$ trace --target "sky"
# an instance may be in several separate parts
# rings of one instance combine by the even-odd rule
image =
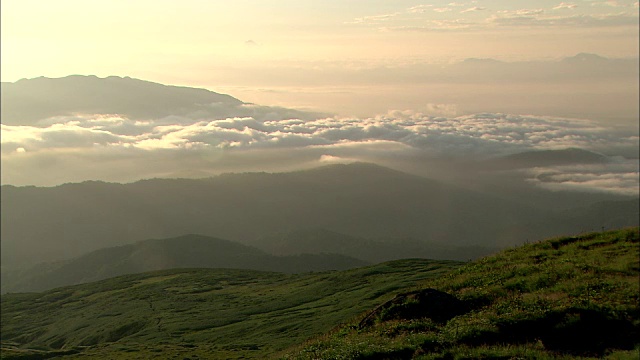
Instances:
[[[93,179],[127,181],[150,177],[207,176],[227,171],[286,170],[334,162],[371,161],[389,165],[411,162],[418,164],[443,158],[480,159],[523,151],[578,147],[611,156],[609,166],[539,169],[523,176],[551,188],[570,187],[635,195],[638,187],[638,1],[626,0],[523,1],[519,0],[426,1],[410,0],[244,0],[227,1],[109,0],[6,0],[1,1],[1,78],[4,83],[40,77],[58,78],[74,74],[129,77],[165,84],[195,87],[231,95],[254,105],[230,106],[223,115],[198,107],[188,114],[165,113],[144,119],[132,119],[126,114],[85,113],[41,118],[36,124],[3,118],[2,139],[2,183],[48,185]]]
[[[2,2],[2,48],[3,74],[10,80],[37,75],[63,75],[80,70],[102,75],[156,68],[159,72],[175,65],[202,67],[211,64],[244,62],[297,61],[325,62],[350,60],[391,62],[424,59],[431,61],[447,61],[469,57],[493,57],[505,60],[539,59],[569,56],[579,52],[591,52],[610,57],[637,56],[637,46],[638,2],[630,0],[577,0],[572,2],[503,0],[453,2],[447,1],[373,0],[328,0],[320,2],[309,0],[204,1],[200,0],[170,1],[166,0],[104,1],[63,0],[54,2],[39,0],[10,0]]]
[[[493,58],[505,61],[517,61],[558,59],[584,52],[614,58],[638,56],[638,2],[631,0],[578,0],[566,2],[551,0],[524,1],[520,0],[427,1],[407,0],[240,0],[236,1],[172,0],[99,1],[95,0],[8,0],[2,2],[1,43],[2,82],[40,76],[57,77],[75,74],[106,76],[112,75],[129,76],[165,83],[215,88],[219,86],[257,85],[246,75],[278,68],[329,69],[333,67],[356,69],[389,66],[397,67],[420,63],[448,63],[468,58]],[[260,84],[266,87],[284,85],[269,77]]]

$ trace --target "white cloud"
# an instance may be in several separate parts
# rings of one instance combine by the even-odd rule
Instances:
[[[529,181],[541,187],[555,191],[578,191],[611,193],[623,195],[636,196],[640,195],[640,187],[638,186],[640,179],[638,164],[638,160],[618,159],[612,163],[607,164],[562,166],[547,168],[537,168],[529,171],[533,176]]]
[[[60,147],[73,148],[97,145],[106,146],[129,144],[134,147],[146,149],[169,149],[187,146],[220,147],[288,147],[335,144],[346,141],[391,141],[438,152],[438,137],[446,137],[451,143],[466,142],[466,148],[471,149],[477,154],[491,154],[500,148],[506,152],[529,148],[556,149],[570,147],[601,148],[612,142],[637,145],[638,137],[619,138],[619,134],[610,134],[606,128],[589,121],[560,118],[487,113],[446,118],[447,113],[456,113],[456,106],[447,104],[427,104],[432,113],[439,112],[445,116],[427,115],[423,113],[408,111],[394,111],[372,118],[324,118],[307,121],[295,119],[261,121],[248,117],[193,122],[179,117],[170,117],[174,124],[167,124],[168,118],[161,119],[158,125],[144,123],[145,132],[135,135],[129,135],[130,120],[114,121],[108,128],[102,125],[96,126],[96,118],[81,119],[74,116],[71,121],[53,124],[47,127],[14,126],[2,125],[2,144],[34,151]]]
[[[463,10],[459,13],[463,13],[472,12],[485,10],[487,9],[483,7],[479,7],[475,6],[475,7],[468,8],[464,10]]]
[[[540,15],[545,13],[544,9],[519,9],[517,10],[509,10],[499,11],[498,13],[502,15],[507,17],[518,16],[533,16]]]
[[[429,10],[434,6],[430,4],[426,4],[424,5],[420,5],[414,6],[406,10],[410,13],[423,13]]]
[[[45,150],[56,148],[68,148],[70,149],[112,145],[133,142],[135,138],[125,135],[116,134],[110,131],[89,127],[83,127],[81,122],[77,121],[67,121],[69,122],[57,123],[45,128],[29,126],[15,126],[1,125],[2,137],[1,142],[3,150],[8,150],[21,152]],[[23,151],[18,151],[21,147]]]
[[[462,19],[454,19],[452,20],[432,20],[427,22],[428,25],[420,26],[401,26],[385,27],[381,29],[391,31],[398,31],[421,32],[445,31],[468,30],[478,24],[473,22]]]
[[[553,8],[554,10],[569,9],[574,9],[578,7],[578,5],[574,3],[569,3],[561,2],[561,3],[554,7]]]
[[[605,1],[598,4],[605,5],[613,7],[621,7],[626,5],[620,3],[619,1],[615,0],[609,0]]]
[[[566,27],[604,27],[637,26],[637,4],[614,1],[591,4],[608,5],[596,10],[592,8],[580,7],[574,2],[561,2],[547,9],[505,9],[504,7],[495,9],[475,5],[478,1],[473,1],[469,3],[451,3],[440,6],[429,4],[417,5],[396,13],[359,17],[348,24],[356,24],[369,25],[381,31],[387,31],[394,30],[428,32],[439,31],[472,30],[478,31],[489,30],[496,26],[525,27],[540,26],[561,28]],[[463,14],[464,19],[451,19],[449,13],[454,12]],[[487,10],[492,10],[486,19],[478,19],[478,14]],[[608,13],[607,8],[615,7],[625,11],[617,13]],[[569,12],[561,10],[571,10],[569,17]],[[562,13],[566,15],[557,16]]]
[[[519,10],[515,12],[502,12],[487,19],[488,23],[503,26],[511,26],[516,27],[520,26],[569,27],[607,27],[630,26],[638,26],[638,19],[637,14],[629,14],[623,13],[594,15],[580,14],[569,16],[543,16],[544,10]]]
[[[359,161],[357,159],[353,159],[336,156],[324,154],[320,157],[319,161],[320,163],[331,164],[346,164],[355,162]]]
[[[401,13],[393,13],[389,14],[386,14],[366,16],[356,18],[352,21],[346,23],[350,24],[369,24],[382,22],[391,20],[393,18],[399,15]]]

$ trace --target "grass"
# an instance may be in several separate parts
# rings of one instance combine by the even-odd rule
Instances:
[[[560,238],[514,248],[466,265],[442,277],[424,280],[415,290],[364,314],[330,334],[324,335],[281,353],[283,359],[548,359],[583,358],[638,359],[640,354],[640,313],[639,308],[640,284],[640,245],[638,228]],[[427,288],[450,295],[460,302],[462,311],[444,319],[429,315],[425,309],[435,305],[410,294],[424,293]]]
[[[289,275],[257,271],[197,269],[164,271],[120,277],[94,283],[57,289],[42,293],[2,295],[1,334],[3,359],[88,358],[149,359],[235,359],[246,358],[313,359],[634,359],[640,358],[640,239],[638,228],[552,239],[507,250],[472,263],[419,260],[402,260],[346,271]]]
[[[459,266],[459,262],[412,259],[397,261],[346,271],[289,275],[278,273],[241,270],[183,269],[124,276],[93,283],[61,288],[41,293],[6,294],[1,297],[1,335],[3,359],[24,359],[48,357],[142,359],[159,357],[170,359],[223,358],[263,358],[326,332],[391,297],[398,290],[409,288],[425,279],[439,276]]]

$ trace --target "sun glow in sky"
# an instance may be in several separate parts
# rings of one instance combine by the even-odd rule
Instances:
[[[323,66],[330,62],[349,63],[353,66],[370,66],[421,61],[446,62],[472,57],[488,57],[507,60],[555,59],[581,52],[595,53],[609,57],[632,57],[638,54],[638,2],[627,0],[524,1],[500,0],[475,1],[357,0],[286,0],[204,1],[200,0],[170,1],[166,0],[106,1],[67,0],[55,1],[31,0],[2,1],[2,81],[9,81],[38,76],[62,76],[77,73],[105,76],[117,74],[148,78],[158,81],[195,83],[202,73],[223,66],[247,67],[276,66]]]

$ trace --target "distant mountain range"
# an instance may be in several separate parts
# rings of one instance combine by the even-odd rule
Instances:
[[[39,119],[54,116],[72,115],[76,113],[101,114],[99,113],[125,114],[135,118],[141,118],[157,116],[166,116],[167,114],[186,115],[193,110],[193,106],[197,104],[204,107],[208,104],[223,104],[229,106],[240,106],[243,102],[228,95],[219,94],[207,90],[184,87],[169,86],[127,77],[122,78],[113,76],[102,79],[95,76],[84,76],[76,75],[55,79],[43,77],[21,80],[14,83],[2,83],[2,123],[25,125]]]
[[[593,152],[577,148],[570,148],[558,150],[545,150],[529,151],[505,156],[488,160],[480,164],[484,169],[493,170],[504,169],[513,169],[554,166],[566,165],[593,164],[605,163],[609,161],[607,156]]]
[[[375,263],[392,260],[408,258],[420,258],[458,260],[465,261],[483,256],[497,251],[497,247],[483,246],[456,246],[434,241],[430,242],[418,240],[413,238],[378,238],[374,239],[352,236],[323,229],[306,229],[273,234],[259,238],[254,245],[276,255],[314,254],[329,253],[341,254]]]
[[[576,202],[575,209],[538,207],[488,194],[464,189],[371,164],[355,163],[287,173],[258,173],[230,174],[204,179],[155,179],[126,184],[87,182],[46,188],[2,186],[1,227],[2,265],[6,268],[69,259],[103,248],[133,243],[142,239],[175,237],[191,233],[228,239],[286,254],[321,250],[378,261],[395,258],[410,251],[388,251],[390,246],[403,244],[404,239],[415,239],[419,242],[446,244],[451,247],[470,246],[497,248],[554,235],[599,229],[603,226],[622,227],[638,224],[637,199],[606,202],[606,212],[599,210],[604,203],[592,203],[588,209]],[[296,235],[277,238],[283,234],[310,229],[323,229],[327,231],[294,246]],[[352,237],[386,241],[375,245]],[[330,232],[350,235],[343,239]],[[420,251],[421,256],[432,254]]]
[[[609,62],[611,61],[616,62],[616,60],[612,60],[597,54],[589,53],[578,53],[576,55],[562,59],[562,62],[567,63],[600,63],[598,64]]]
[[[2,273],[2,292],[25,292],[42,291],[58,287],[91,282],[127,274],[133,274],[159,270],[185,268],[218,268],[260,270],[288,273],[298,273],[315,271],[342,270],[368,265],[366,261],[335,254],[304,254],[284,256],[273,256],[255,248],[229,241],[198,235],[185,235],[175,238],[140,241],[133,244],[101,249],[67,261],[41,264],[27,270]]]

